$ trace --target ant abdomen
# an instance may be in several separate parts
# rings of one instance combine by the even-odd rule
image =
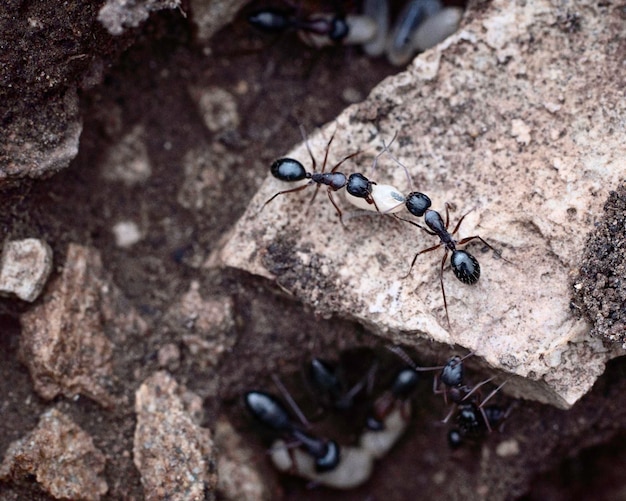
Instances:
[[[302,180],[307,177],[307,172],[303,165],[297,160],[290,158],[282,158],[275,161],[271,166],[271,174],[278,179],[282,181],[290,182]]]
[[[287,411],[280,401],[273,396],[267,393],[259,391],[251,391],[245,394],[244,400],[249,412],[262,424],[272,430],[285,432],[293,430],[293,425],[290,417]]]
[[[248,22],[253,26],[261,31],[268,33],[280,33],[288,29],[292,23],[289,16],[286,12],[281,10],[269,8],[253,12],[248,15]]]
[[[465,251],[461,250],[456,250],[452,252],[451,261],[451,266],[457,279],[466,284],[474,284],[480,279],[480,266],[477,260],[472,255]]]

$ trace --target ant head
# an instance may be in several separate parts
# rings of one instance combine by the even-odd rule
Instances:
[[[348,181],[346,187],[347,192],[351,195],[355,197],[362,198],[366,198],[371,195],[372,187],[372,182],[366,177],[359,173],[354,173],[349,176]]]
[[[293,425],[290,417],[287,411],[280,401],[275,397],[267,393],[259,391],[251,391],[245,394],[244,399],[247,408],[251,415],[265,426],[276,431],[288,431],[292,429]]]
[[[331,440],[326,443],[326,450],[324,455],[315,459],[315,468],[318,473],[327,472],[335,469],[338,465],[340,461],[340,449],[338,444],[335,441]]]
[[[297,181],[305,179],[307,175],[305,168],[299,161],[289,158],[282,158],[275,161],[271,166],[271,174],[279,180],[289,182]]]
[[[451,387],[458,386],[462,384],[464,375],[463,364],[462,359],[458,356],[452,356],[448,361],[444,367],[441,373],[440,380],[446,385]]]
[[[426,195],[422,193],[418,192],[411,192],[406,198],[405,204],[408,211],[412,214],[418,217],[422,217],[426,211],[431,206],[431,202],[430,198]]]
[[[465,251],[461,250],[453,250],[451,258],[451,266],[457,279],[466,284],[474,284],[479,280],[480,274],[480,266],[477,260],[472,255]]]

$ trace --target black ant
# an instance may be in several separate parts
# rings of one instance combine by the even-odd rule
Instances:
[[[489,394],[487,398],[481,402],[479,398],[475,397],[466,402],[460,403],[457,410],[456,421],[457,428],[453,429],[448,432],[448,442],[451,448],[458,448],[467,439],[476,439],[487,433],[491,433],[495,429],[501,427],[503,423],[509,416],[512,410],[512,404],[506,408],[496,405],[487,406],[486,403],[507,383],[505,381]]]
[[[415,215],[423,214],[427,229],[417,223],[403,218],[398,218],[418,227],[428,233],[440,237],[440,243],[416,253],[412,261],[409,271],[403,278],[407,278],[410,274],[418,256],[435,250],[442,246],[444,247],[444,254],[441,262],[440,275],[440,281],[448,327],[450,327],[446,295],[443,280],[443,270],[449,252],[451,252],[450,260],[452,269],[458,280],[469,285],[475,284],[480,278],[480,266],[476,258],[466,251],[456,249],[457,245],[463,245],[477,239],[490,249],[499,254],[496,250],[481,237],[476,235],[457,241],[451,236],[457,233],[462,222],[469,212],[463,215],[459,220],[452,232],[448,232],[449,222],[449,209],[450,205],[446,202],[446,213],[445,224],[439,212],[425,207],[427,202],[423,197],[413,196],[405,202],[408,210]]]
[[[248,15],[248,22],[253,26],[261,31],[268,33],[282,33],[286,31],[291,30],[314,35],[318,35],[326,37],[333,43],[340,43],[348,36],[350,29],[345,16],[340,14],[330,15],[312,15],[306,17],[293,12],[293,10],[270,8],[255,11]]]
[[[378,366],[377,362],[372,365],[363,378],[356,383],[352,388],[347,388],[338,368],[334,365],[317,357],[312,359],[308,367],[309,378],[315,389],[317,395],[324,406],[329,407],[342,411],[348,410],[353,407],[356,398],[362,390],[371,391],[372,381]]]
[[[344,225],[342,212],[331,194],[346,186],[347,191],[356,197],[365,199],[370,204],[375,203],[371,197],[373,183],[361,174],[351,174],[348,178],[344,173],[336,171],[344,162],[360,154],[360,151],[348,155],[335,165],[330,172],[325,172],[329,150],[335,135],[334,132],[326,146],[321,172],[316,171],[317,164],[309,145],[305,132],[301,129],[304,140],[312,162],[312,172],[307,172],[304,166],[297,160],[290,158],[282,158],[275,161],[270,169],[273,176],[281,181],[290,182],[300,181],[306,179],[310,180],[307,184],[291,189],[278,192],[264,203],[261,210],[278,196],[283,194],[301,191],[312,185],[316,185],[315,193],[311,199],[310,204],[314,201],[319,189],[323,185],[327,186],[327,194],[339,217],[341,224]]]
[[[412,410],[410,398],[416,387],[419,380],[418,374],[411,368],[406,368],[399,371],[395,376],[389,389],[376,399],[371,408],[366,420],[366,428],[359,441],[360,447],[379,460],[392,448],[405,431],[410,421]]]
[[[444,366],[424,367],[418,366],[406,353],[403,349],[398,346],[387,346],[387,349],[398,356],[416,372],[423,372],[440,370],[439,375],[435,375],[433,382],[433,394],[443,394],[447,405],[448,394],[453,402],[459,402],[470,394],[471,390],[468,386],[464,384],[464,372],[463,361],[474,354],[470,353],[462,358],[457,355],[451,356]],[[440,387],[443,382],[443,389]]]
[[[371,412],[366,419],[366,427],[373,431],[378,431],[384,429],[385,425],[385,420],[389,415],[398,405],[408,400],[415,389],[419,380],[417,372],[412,368],[404,368],[399,371],[394,378],[390,388],[374,401]],[[404,419],[408,420],[409,416],[405,415],[404,409],[401,409]]]
[[[293,421],[284,405],[273,395],[260,391],[249,391],[244,398],[245,404],[252,416],[269,429],[291,438],[314,459],[316,472],[323,472],[333,470],[340,463],[340,452],[339,445],[334,441],[316,437],[307,432],[298,424]]]

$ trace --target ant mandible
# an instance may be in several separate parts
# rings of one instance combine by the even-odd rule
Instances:
[[[450,261],[452,269],[458,280],[469,285],[475,284],[480,279],[480,266],[476,258],[466,251],[457,249],[457,245],[463,245],[473,240],[479,240],[486,246],[498,254],[498,252],[479,235],[470,236],[457,241],[453,237],[458,231],[464,219],[469,212],[463,215],[459,220],[452,232],[448,232],[449,222],[449,211],[450,205],[446,202],[446,217],[444,222],[439,212],[425,207],[426,201],[416,195],[426,195],[411,193],[415,197],[407,198],[406,206],[413,215],[423,214],[426,228],[419,224],[404,218],[398,218],[423,230],[429,234],[440,237],[440,243],[416,253],[412,261],[409,271],[403,278],[407,278],[410,274],[418,256],[435,250],[443,246],[444,252],[440,269],[440,283],[443,297],[447,323],[450,329],[450,322],[443,278],[443,271],[449,251],[451,253]]]

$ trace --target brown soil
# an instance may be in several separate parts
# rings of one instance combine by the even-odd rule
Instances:
[[[79,155],[69,168],[46,181],[28,182],[4,190],[0,196],[0,224],[4,238],[40,237],[53,247],[56,265],[61,267],[70,241],[100,249],[106,269],[150,326],[149,335],[115,348],[117,392],[132,402],[138,385],[158,367],[156,353],[163,344],[182,342],[160,323],[165,311],[197,279],[205,295],[230,295],[235,299],[237,343],[217,367],[221,377],[220,400],[206,400],[206,427],[211,427],[217,415],[225,412],[258,452],[258,462],[280,499],[414,499],[418,493],[425,499],[518,499],[626,499],[623,474],[626,463],[624,424],[626,420],[626,361],[614,360],[592,392],[568,412],[519,401],[502,431],[486,438],[485,445],[473,444],[452,452],[446,444],[446,427],[439,422],[446,411],[440,397],[433,396],[428,381],[415,396],[415,416],[403,441],[381,462],[369,484],[347,494],[307,488],[302,480],[277,476],[266,463],[265,446],[241,407],[240,394],[251,387],[271,388],[270,374],[279,374],[300,400],[307,397],[298,378],[303,363],[313,355],[337,358],[339,352],[358,346],[376,346],[376,339],[360,326],[336,318],[318,319],[270,282],[235,271],[198,269],[242,211],[267,173],[267,166],[300,140],[299,124],[309,131],[335,117],[346,105],[346,89],[365,98],[371,87],[396,70],[381,61],[364,58],[357,50],[337,48],[321,51],[308,50],[288,36],[272,41],[252,33],[242,18],[216,36],[211,58],[192,44],[188,25],[176,12],[157,15],[146,26],[147,36],[134,45],[108,74],[103,84],[81,95],[82,114],[85,120]],[[218,138],[227,153],[234,152],[247,159],[235,168],[215,162],[215,178],[220,187],[199,212],[185,209],[175,200],[184,175],[179,168],[186,151],[217,138],[205,127],[187,90],[189,86],[214,85],[231,91],[237,99],[241,121],[237,130]],[[60,397],[54,404],[94,437],[95,445],[107,455],[108,499],[144,499],[139,477],[132,460],[132,444],[135,421],[132,404],[107,411],[82,396],[74,402]],[[34,427],[40,414],[50,405],[34,394],[28,371],[16,360],[20,334],[19,315],[31,306],[20,301],[0,300],[0,409],[0,453]],[[137,124],[145,126],[153,175],[140,187],[129,188],[103,180],[98,166],[104,151]],[[173,372],[176,379],[203,397],[205,384],[214,374],[183,351],[180,367]],[[120,219],[144,220],[149,231],[142,241],[128,250],[116,247],[110,228]],[[20,485],[0,484],[0,499],[49,500],[33,480]],[[500,458],[494,450],[501,441],[516,439],[521,453]],[[348,418],[347,434],[357,429],[354,416]],[[388,371],[399,363],[388,356],[384,365]],[[312,231],[328,231],[312,221]],[[386,372],[377,383],[382,386],[390,376]],[[423,360],[436,365],[443,360]]]

